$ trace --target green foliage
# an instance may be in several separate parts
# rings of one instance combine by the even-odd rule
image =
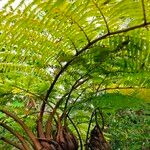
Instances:
[[[148,105],[144,107],[141,107],[141,109],[133,110],[135,109],[121,109],[117,111],[115,115],[105,115],[109,118],[107,121],[108,128],[107,132],[109,133],[109,139],[113,149],[129,149],[133,150],[138,149],[149,149],[149,141],[150,137],[148,133],[149,133],[150,128],[149,127],[149,116],[148,118],[149,113],[147,113],[149,105],[148,107]]]
[[[150,129],[149,126],[150,121],[149,116],[150,111],[149,110],[149,103],[144,102],[141,98],[136,97],[135,93],[131,95],[124,95],[120,93],[107,93],[109,94],[104,94],[100,96],[95,97],[90,101],[85,101],[82,103],[78,102],[74,107],[71,114],[72,114],[77,126],[78,126],[81,132],[83,137],[86,137],[87,129],[88,128],[87,124],[90,119],[90,115],[94,109],[95,108],[99,107],[100,109],[103,113],[105,125],[104,129],[104,133],[106,138],[110,143],[112,147],[112,149],[116,150],[117,149],[148,149],[149,147],[149,134],[148,134]],[[102,128],[102,118],[98,115],[99,119],[98,120]],[[92,126],[91,128],[95,125],[95,121],[93,118],[92,122]]]
[[[7,109],[18,114],[31,128],[36,133],[35,125],[41,104],[46,98],[46,110],[51,111],[54,106],[62,99],[56,113],[61,114],[65,111],[69,111],[69,116],[74,120],[76,125],[79,129],[83,139],[85,139],[90,116],[94,108],[98,107],[105,113],[109,127],[106,136],[114,149],[140,149],[141,144],[147,144],[146,129],[149,123],[148,119],[143,114],[140,116],[136,114],[136,109],[141,109],[141,107],[145,107],[144,101],[136,96],[130,95],[121,95],[120,89],[147,90],[150,86],[150,28],[150,2],[147,0],[64,0],[42,1],[38,0],[28,1],[21,0],[17,6],[14,6],[14,0],[9,0],[7,4],[0,10],[0,104]],[[15,127],[19,132],[23,132],[15,122],[14,125],[11,119],[0,113],[1,120]],[[0,127],[0,133],[13,141],[16,139],[4,129]],[[69,127],[75,132],[73,126],[69,121]],[[0,142],[0,148],[4,149],[4,144]],[[48,117],[47,113],[44,117],[44,122]],[[139,120],[135,125],[132,121]],[[98,122],[102,123],[100,117]],[[52,90],[48,89],[52,86]],[[142,108],[142,113],[145,113]],[[111,90],[111,93],[107,93]],[[118,127],[116,132],[116,126]]]
[[[109,94],[105,94],[101,96],[95,97],[94,99],[94,96],[92,101],[94,106],[97,107],[95,106],[102,108],[100,109],[105,110],[109,112],[109,111],[111,112],[115,111],[119,109],[125,109],[129,107],[132,108],[137,108],[141,107],[142,103],[143,105],[143,100],[139,98],[135,97],[134,97],[131,95],[123,95],[119,93],[107,93]]]

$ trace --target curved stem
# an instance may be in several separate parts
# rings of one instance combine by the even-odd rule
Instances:
[[[146,15],[145,7],[144,0],[141,0],[142,4],[142,8],[143,14],[144,24],[148,23],[147,22]]]
[[[80,143],[80,146],[81,150],[83,149],[82,139],[80,134],[76,126],[70,117],[67,115],[68,118],[74,127],[78,135]]]
[[[99,109],[98,110],[102,120],[102,125],[101,129],[104,130],[105,121],[104,118],[102,111]]]
[[[15,114],[11,113],[4,109],[0,109],[1,112],[6,114],[8,116],[12,118],[19,124],[20,124],[20,125],[24,130],[27,134],[33,143],[36,149],[36,150],[40,150],[42,147],[42,146],[39,142],[36,137],[24,122],[18,118]]]
[[[87,79],[88,81],[88,78],[87,78],[84,80],[80,82],[80,81],[84,76],[85,78],[85,75],[81,77],[76,81],[75,82],[71,88],[69,92],[64,95],[63,96],[56,104],[54,108],[53,109],[53,110],[50,114],[46,124],[46,138],[50,139],[50,134],[51,130],[52,120],[55,114],[57,109],[63,101],[66,96],[68,95],[65,106],[64,113],[65,115],[66,111],[65,113],[67,105],[67,104],[71,94],[73,90],[74,90],[84,83]]]
[[[25,150],[29,150],[30,149],[28,144],[26,142],[22,135],[21,135],[17,132],[15,131],[10,127],[5,124],[6,123],[0,122],[0,126],[2,126],[6,129],[16,137],[17,137],[22,144]]]
[[[97,111],[98,111],[100,116],[102,120],[102,125],[101,130],[105,129],[104,128],[104,122],[105,124],[104,120],[104,117],[101,110],[98,108],[96,108],[95,111],[95,119],[96,125],[98,125],[99,127],[99,125],[97,117]]]
[[[88,150],[87,145],[88,147],[88,140],[90,129],[90,128],[94,114],[95,114],[95,109],[92,113],[89,123],[89,124],[86,137],[85,146],[85,150]]]
[[[85,91],[87,88],[83,89],[83,90],[75,100],[72,105],[68,110],[66,116],[68,116],[70,112],[73,107],[73,106],[81,96]],[[64,114],[64,112],[61,117],[62,119]]]
[[[75,90],[77,86],[78,87],[83,84],[88,80],[90,79],[88,78],[84,79],[83,81],[79,82],[76,84],[75,85],[71,90],[70,93],[69,93],[67,98],[66,101],[64,109],[63,115],[66,116],[65,118],[64,116],[64,122],[66,122],[66,118],[67,118],[66,113],[67,108],[69,99],[70,99],[71,94],[73,91],[75,87]],[[79,80],[80,81],[82,78]],[[62,117],[63,117],[63,116],[62,115]]]
[[[1,140],[11,145],[20,150],[25,150],[23,147],[18,144],[13,142],[9,140],[4,137],[1,137],[0,140]]]
[[[93,0],[93,2],[96,7],[100,13],[103,18],[104,21],[107,29],[107,32],[110,33],[109,27],[106,19],[103,13],[97,3]]]
[[[83,33],[86,38],[86,39],[88,42],[89,44],[90,42],[90,40],[88,36],[82,27],[83,26],[79,26],[81,25],[76,21],[74,20],[76,19],[71,18],[71,19],[79,28]]]

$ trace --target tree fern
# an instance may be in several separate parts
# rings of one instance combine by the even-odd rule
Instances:
[[[121,1],[115,0],[79,0],[69,1],[65,0],[45,1],[34,0],[30,2],[25,1],[21,1],[14,7],[14,1],[10,0],[0,11],[0,86],[0,90],[2,97],[2,104],[6,103],[5,109],[1,108],[1,112],[12,118],[23,127],[23,132],[29,136],[23,140],[31,140],[36,150],[51,144],[44,145],[40,138],[48,138],[45,140],[50,140],[50,132],[52,128],[52,121],[55,131],[59,121],[65,114],[76,120],[84,121],[84,117],[79,120],[74,110],[81,109],[81,106],[86,107],[88,104],[86,111],[90,114],[95,105],[93,98],[97,99],[101,95],[110,90],[121,89],[135,89],[140,88],[142,89],[149,88],[150,55],[149,40],[149,27],[150,23],[149,12],[149,7],[150,3],[146,0],[135,1],[133,0],[125,0]],[[40,111],[36,117],[32,114],[34,108],[25,113],[25,116],[31,113],[30,120],[33,116],[38,120],[36,132],[39,134],[39,140],[30,129],[26,130],[25,117],[20,119],[15,115],[6,111],[9,107],[15,109],[17,113],[22,113],[22,101],[20,108],[18,101],[12,103],[13,105],[9,106],[16,95],[23,101],[25,107],[28,103],[26,100],[34,99]],[[9,130],[7,126],[4,124],[7,119],[2,117],[2,121],[1,126]],[[70,121],[68,116],[67,121],[73,124],[69,126],[73,129],[74,124]],[[11,143],[4,138],[1,138],[4,142]],[[57,132],[52,133],[54,137]],[[119,95],[119,99],[123,98]],[[86,124],[84,127],[88,124],[86,119]],[[21,146],[17,144],[15,146]]]

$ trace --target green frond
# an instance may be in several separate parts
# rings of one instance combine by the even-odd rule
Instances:
[[[136,104],[140,105],[143,100],[138,100],[130,95],[122,95],[123,91],[129,89],[136,91],[145,90],[150,88],[150,23],[150,1],[146,0],[48,0],[36,0],[26,1],[22,0],[17,2],[13,0],[9,0],[5,6],[0,10],[0,102],[8,108],[9,106],[17,112],[23,113],[22,107],[27,105],[27,100],[33,99],[39,107],[41,102],[45,102],[47,111],[52,106],[59,105],[57,111],[60,116],[63,111],[71,109],[70,116],[74,117],[76,121],[83,122],[78,126],[81,128],[87,128],[87,122],[92,111],[96,107],[107,106],[113,109],[123,108],[126,109],[129,105],[133,108]],[[44,124],[47,117],[47,113],[44,117]],[[84,130],[83,137],[86,137]],[[84,111],[88,112],[85,115]],[[114,93],[118,91],[121,93]]]

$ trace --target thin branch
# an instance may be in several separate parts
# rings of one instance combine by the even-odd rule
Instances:
[[[86,33],[80,25],[80,24],[73,19],[72,18],[73,23],[74,21],[80,29],[84,34],[88,42],[89,43],[90,43],[90,39],[88,37]]]
[[[97,3],[93,0],[93,2],[96,7],[99,11],[102,16],[106,26],[108,34],[109,33],[110,33],[109,27],[106,19],[103,13]]]
[[[6,123],[0,122],[0,126],[4,127],[6,129],[16,137],[17,137],[22,144],[25,150],[29,150],[30,149],[28,144],[27,144],[25,139],[24,139],[22,135],[21,135],[17,132],[15,131],[10,127],[5,124]]]
[[[43,102],[40,109],[40,113],[38,119],[38,124],[40,125],[40,129],[41,128],[43,116],[46,104],[48,100],[48,98],[52,91],[57,81],[61,75],[66,69],[73,61],[75,58],[74,56],[74,59],[72,59],[65,65],[64,66],[55,77],[47,92],[47,93]]]
[[[71,40],[68,36],[68,38],[72,44],[77,54],[78,51],[77,48],[75,44],[72,40],[72,38]]]
[[[38,140],[37,140],[35,136],[25,123],[16,116],[15,114],[11,113],[4,109],[0,109],[1,112],[6,114],[8,116],[12,118],[19,124],[20,124],[20,125],[24,130],[27,134],[35,146],[36,150],[40,150],[42,147]]]
[[[61,99],[58,100],[60,101],[58,101],[53,109],[53,110],[50,114],[46,124],[46,136],[49,140],[50,138],[50,134],[51,130],[52,120],[55,114],[57,109],[60,105],[65,97],[68,95],[69,98],[71,97],[69,95],[71,95],[72,91],[77,88],[82,84],[85,82],[83,82],[84,80],[81,82],[80,81],[85,75],[81,77],[76,81],[75,82],[69,92],[64,95]],[[65,102],[67,103],[69,101]],[[65,105],[66,107],[66,103]]]
[[[98,124],[97,113],[98,110],[100,116],[101,116],[102,121],[102,125],[101,130],[105,129],[104,128],[105,122],[104,117],[102,111],[98,108],[96,108],[95,111],[95,116],[96,124]]]
[[[104,130],[105,121],[104,118],[102,111],[99,109],[99,113],[101,117],[102,121],[102,128],[100,129]]]
[[[62,98],[58,100],[58,101],[53,109],[52,113],[51,111],[48,118],[46,124],[45,129],[46,127],[44,137],[42,136],[40,137],[45,138],[46,137],[49,141],[51,138],[51,134],[52,120],[55,114],[57,109],[60,105],[65,97],[66,97],[68,93],[66,93]],[[40,124],[41,126],[43,125],[41,124]]]
[[[83,89],[83,91],[78,95],[78,97],[75,99],[75,101],[73,102],[72,106],[69,108],[66,116],[68,116],[75,103],[77,102],[78,99],[80,98],[87,88]],[[61,118],[63,118],[63,113],[62,115]],[[64,112],[63,112],[64,113]]]
[[[9,144],[15,147],[20,150],[25,150],[22,146],[9,140],[4,137],[1,137],[0,140],[4,141],[4,142]]]
[[[67,115],[68,118],[74,127],[76,131],[79,138],[80,144],[80,150],[84,149],[83,148],[82,139],[78,129],[72,119]]]
[[[143,20],[144,18],[144,24],[147,24],[146,14],[145,7],[144,0],[141,0],[142,4],[143,18],[144,16]]]
[[[65,106],[64,107],[64,113],[62,114],[66,115],[67,105],[68,107],[68,102],[73,91],[75,89],[86,82],[87,80],[88,82],[89,78],[87,78],[85,79],[77,84],[78,85],[73,86],[75,87],[73,88],[72,89],[68,95],[67,99],[66,100]],[[64,117],[64,124],[65,124],[67,117]],[[63,116],[62,115],[62,117],[63,117]]]
[[[109,74],[107,74],[103,79],[100,84],[99,84],[97,89],[96,90],[95,96],[97,96],[97,94],[101,86],[104,82],[106,78],[107,78]]]
[[[83,78],[81,78],[77,81],[76,82],[72,87],[72,88],[69,93],[67,97],[64,109],[65,111],[67,107],[68,101],[70,99],[71,93],[74,91],[72,90],[78,89],[76,88],[83,84],[90,79],[88,78],[87,78],[82,81],[79,81]]]
[[[91,117],[89,121],[89,124],[86,136],[85,145],[85,150],[88,150],[88,146],[87,148],[88,144],[89,134],[92,121],[93,118],[95,114],[95,110],[94,110],[91,115]]]
[[[92,111],[91,117],[89,123],[88,129],[86,137],[85,146],[85,150],[89,149],[88,148],[88,142],[89,136],[90,128],[92,121],[92,120],[95,114],[95,119],[96,125],[100,126],[98,124],[97,115],[97,111],[96,113],[97,109],[99,113],[102,119],[102,130],[104,127],[104,118],[102,112],[101,113],[100,109],[96,108],[96,109],[94,109],[93,113]]]
[[[78,56],[89,48],[94,44],[99,41],[113,35],[124,33],[130,31],[140,28],[146,27],[146,26],[150,25],[150,22],[145,23],[147,24],[143,23],[139,25],[134,26],[124,29],[112,32],[104,34],[105,35],[100,36],[93,40],[88,44],[83,47],[78,53],[76,56]]]

